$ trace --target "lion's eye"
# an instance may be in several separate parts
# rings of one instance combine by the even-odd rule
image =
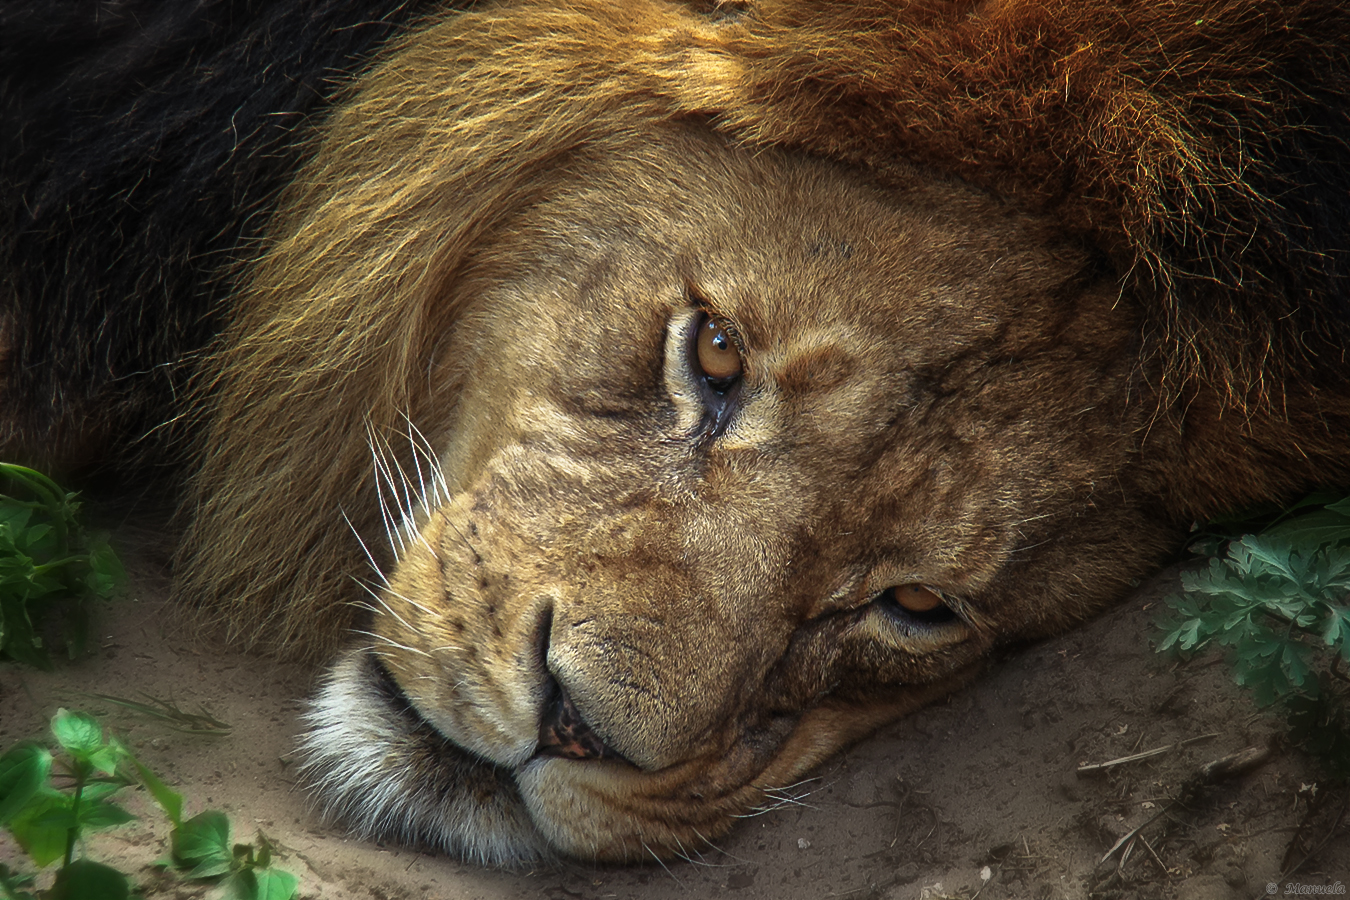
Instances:
[[[715,389],[724,390],[742,373],[742,362],[740,354],[725,325],[719,319],[705,315],[698,327],[696,338],[696,356],[698,367]]]
[[[941,595],[932,589],[920,584],[904,584],[887,589],[875,601],[890,613],[907,621],[928,624],[940,624],[952,621],[956,618],[956,614],[944,601]]]

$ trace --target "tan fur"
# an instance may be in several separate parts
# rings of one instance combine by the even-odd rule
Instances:
[[[1181,264],[1160,236],[1185,227],[1174,197],[1212,206],[1210,176],[1238,163],[1190,138],[1176,95],[1195,81],[1141,93],[1122,89],[1176,47],[1130,56],[1104,5],[989,4],[763,3],[744,15],[706,15],[664,2],[517,4],[450,16],[408,37],[352,86],[287,195],[201,389],[205,447],[180,564],[180,589],[245,642],[326,656],[360,614],[353,577],[372,561],[388,580],[370,603],[373,652],[340,667],[330,694],[356,696],[376,661],[394,676],[401,699],[365,698],[398,735],[406,699],[420,724],[390,744],[388,766],[411,784],[432,783],[447,752],[493,787],[447,787],[527,815],[549,847],[610,860],[670,853],[728,828],[735,816],[857,736],[960,682],[993,647],[1061,630],[1104,606],[1162,557],[1191,516],[1350,477],[1343,455],[1350,404],[1336,368],[1290,351],[1283,294],[1255,318],[1187,320]],[[323,773],[363,739],[342,701],[320,701],[312,768],[337,810],[370,834],[389,833],[498,863],[530,857],[527,838],[443,837],[434,825],[392,825],[360,804],[394,776]],[[733,325],[746,366],[725,430],[710,430],[682,335],[701,303]],[[534,756],[553,678],[622,762]],[[878,597],[903,584],[940,590],[957,619],[935,626],[898,623]],[[1127,184],[1120,157],[1160,145]],[[384,537],[382,516],[409,519]]]

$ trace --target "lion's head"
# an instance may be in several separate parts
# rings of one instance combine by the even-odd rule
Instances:
[[[697,845],[863,731],[946,688],[994,645],[1061,628],[1113,595],[1158,555],[1166,531],[1138,504],[1135,318],[1074,248],[1046,244],[1042,229],[953,184],[929,184],[895,196],[825,164],[768,153],[753,157],[694,127],[666,126],[596,152],[578,151],[530,207],[500,224],[467,261],[473,295],[429,362],[430,379],[452,408],[412,465],[381,462],[397,557],[376,597],[370,642],[343,661],[313,713],[312,768],[329,800],[363,828],[405,819],[416,838],[494,860],[512,859],[541,841],[585,857],[630,858]],[[508,832],[460,810],[487,785]],[[445,766],[472,770],[471,789],[445,778]]]
[[[249,638],[320,646],[355,615],[350,575],[366,556],[375,567],[361,639],[333,668],[310,715],[308,769],[324,803],[363,834],[400,838],[499,864],[559,851],[600,860],[672,855],[710,839],[851,740],[957,684],[994,647],[1060,630],[1103,606],[1162,557],[1186,511],[1216,502],[1173,421],[1144,302],[1098,248],[1048,215],[1022,211],[971,186],[892,159],[863,167],[751,142],[718,117],[717,91],[741,75],[734,49],[746,26],[666,4],[627,5],[622,20],[597,7],[515,6],[432,23],[393,49],[351,89],[287,197],[213,368],[206,452],[183,572],[184,592],[208,598]],[[1210,440],[1221,412],[1209,392],[1182,395],[1197,440]],[[1290,470],[1228,492],[1275,493],[1304,477]]]

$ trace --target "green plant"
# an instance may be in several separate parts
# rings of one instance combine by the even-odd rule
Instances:
[[[59,710],[52,721],[52,732],[63,753],[57,758],[44,746],[31,742],[18,745],[0,757],[0,821],[39,869],[62,860],[52,887],[36,895],[30,891],[33,879],[0,866],[0,897],[4,900],[127,900],[131,895],[130,881],[123,873],[100,863],[74,856],[84,833],[129,822],[134,816],[107,798],[124,787],[138,782],[143,784],[172,824],[170,865],[182,870],[188,879],[219,879],[231,900],[290,900],[298,884],[297,877],[271,867],[272,845],[260,834],[255,844],[232,844],[226,814],[211,810],[186,820],[182,818],[183,799],[150,771],[115,737],[105,737],[99,723],[87,714]]]
[[[104,536],[87,534],[79,524],[77,494],[65,492],[43,474],[22,466],[0,463],[0,491],[0,656],[43,668],[51,667],[47,638],[54,628],[71,659],[85,653],[90,603],[112,598],[126,579],[121,564]],[[59,608],[63,615],[52,615]]]
[[[224,876],[227,896],[241,900],[290,900],[298,885],[298,879],[289,873],[271,867],[272,844],[261,833],[254,844],[232,844],[230,823],[224,812],[207,811],[176,826],[173,835],[173,860],[182,868],[191,867],[187,874],[188,878],[207,878]]]
[[[1227,648],[1238,683],[1250,689],[1259,706],[1283,706],[1292,738],[1325,762],[1333,778],[1350,778],[1350,713],[1346,712],[1350,681],[1344,672],[1350,661],[1350,498],[1321,505],[1321,497],[1302,502],[1256,533],[1230,540],[1222,557],[1220,543],[1206,538],[1204,549],[1212,557],[1207,568],[1182,574],[1183,593],[1168,599],[1173,613],[1162,625],[1168,630],[1158,649],[1191,652],[1213,643]]]

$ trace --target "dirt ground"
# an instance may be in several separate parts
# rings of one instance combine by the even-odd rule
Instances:
[[[164,557],[150,543],[127,551],[132,595],[103,616],[96,655],[48,674],[0,663],[0,748],[41,735],[58,706],[88,710],[113,727],[160,776],[185,794],[189,814],[216,807],[230,812],[241,841],[260,828],[279,848],[281,867],[301,876],[301,897],[328,900],[702,898],[982,898],[1115,898],[1212,900],[1343,891],[1350,882],[1350,821],[1335,827],[1350,797],[1318,785],[1305,758],[1271,740],[1278,728],[1242,694],[1218,659],[1201,658],[1181,666],[1152,652],[1153,621],[1176,573],[1160,575],[1114,612],[1067,636],[1005,656],[974,685],[882,732],[823,767],[809,782],[689,861],[616,868],[572,863],[515,873],[488,871],[400,848],[356,842],[317,820],[293,776],[298,717],[317,673],[299,666],[231,653],[192,637],[168,603]],[[166,853],[167,827],[142,790],[125,801],[142,819],[90,842],[88,854],[131,873],[148,898],[210,898],[220,891],[163,877],[152,864]],[[168,700],[190,710],[200,705],[234,727],[227,737],[193,736],[93,697],[90,693]],[[1228,780],[1197,774],[1202,766],[1246,750],[1257,759]],[[1087,773],[1078,769],[1159,748],[1166,752]],[[0,862],[19,863],[19,849],[3,835]]]

